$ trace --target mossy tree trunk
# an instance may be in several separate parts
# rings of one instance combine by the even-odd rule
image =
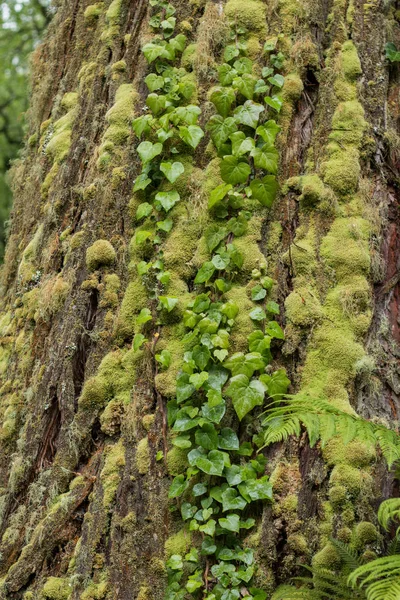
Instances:
[[[148,0],[109,0],[90,5],[88,0],[61,0],[47,38],[34,54],[28,140],[21,160],[13,167],[14,209],[2,277],[0,325],[1,563],[1,598],[106,599],[161,600],[166,586],[165,556],[184,551],[192,542],[167,496],[171,476],[181,472],[184,453],[171,451],[165,460],[156,460],[156,452],[168,450],[169,439],[165,424],[165,401],[174,394],[175,379],[183,358],[183,328],[178,318],[161,327],[149,325],[141,351],[132,350],[136,316],[146,305],[155,310],[135,270],[140,257],[135,245],[137,196],[131,191],[140,166],[131,121],[144,112],[148,66],[140,49],[151,37]],[[274,291],[286,337],[275,352],[275,367],[285,367],[293,385],[290,390],[326,398],[336,406],[391,423],[400,411],[399,327],[400,216],[397,185],[399,161],[399,78],[397,68],[387,66],[383,53],[386,41],[400,41],[397,6],[381,2],[307,0],[228,0],[225,15],[246,26],[249,33],[248,52],[258,70],[267,63],[261,50],[266,39],[283,54],[284,102],[279,116],[280,192],[271,211],[259,211],[240,244],[245,256],[243,271],[249,275],[258,268],[277,281]],[[302,439],[265,450],[276,503],[258,506],[256,533],[251,532],[246,542],[256,550],[258,569],[255,582],[271,594],[279,583],[288,582],[300,564],[312,561],[326,567],[336,560],[328,541],[331,534],[371,551],[375,536],[362,536],[362,522],[374,522],[378,500],[393,494],[393,483],[371,449],[355,441],[346,448],[332,443],[323,453]],[[193,291],[193,278],[204,254],[202,240],[207,221],[207,192],[218,183],[218,163],[206,140],[187,159],[187,176],[180,192],[186,209],[175,214],[175,227],[164,246],[164,261],[172,274],[170,295],[179,297],[181,314]],[[181,60],[196,85],[196,102],[202,109],[202,126],[213,112],[208,93],[214,84],[226,25],[223,3],[175,0],[177,23],[190,42]],[[244,350],[249,300],[244,287],[237,297],[241,311],[232,338],[234,351]],[[159,371],[153,354],[167,348],[173,359],[169,370]]]

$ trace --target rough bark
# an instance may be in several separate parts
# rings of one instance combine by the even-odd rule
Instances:
[[[0,339],[1,546],[2,598],[64,598],[61,582],[73,600],[80,598],[162,599],[165,586],[165,551],[185,546],[179,517],[166,497],[171,477],[163,461],[155,461],[156,452],[165,449],[164,392],[170,383],[159,379],[153,349],[180,345],[172,327],[146,331],[149,342],[139,354],[131,352],[134,317],[142,307],[142,291],[135,279],[129,249],[136,225],[132,183],[140,170],[134,133],[111,139],[115,106],[131,119],[140,113],[147,93],[143,82],[148,67],[139,50],[149,36],[147,0],[98,3],[98,15],[87,14],[88,0],[61,0],[46,40],[34,53],[29,139],[22,157],[14,167],[14,212],[3,273]],[[248,240],[250,271],[263,253],[268,274],[277,280],[276,295],[287,336],[275,362],[287,368],[293,390],[325,397],[343,408],[354,407],[361,415],[391,423],[400,410],[399,327],[400,218],[397,186],[399,161],[399,78],[397,68],[387,66],[383,52],[385,41],[400,39],[396,6],[379,2],[309,0],[303,3],[283,0],[265,3],[266,32],[255,23],[254,43],[279,34],[278,46],[285,55],[285,100],[280,119],[280,195],[270,213],[264,214],[261,234]],[[319,564],[329,564],[327,540],[332,533],[348,541],[361,521],[374,521],[378,501],[394,492],[391,478],[373,454],[356,442],[344,453],[335,446],[323,454],[303,439],[266,450],[276,503],[258,509],[258,533],[248,536],[258,555],[257,583],[271,593],[279,582],[287,582],[298,566],[319,552]],[[178,23],[184,23],[191,43],[197,43],[198,52],[187,59],[196,76],[203,116],[211,112],[206,92],[215,84],[209,64],[218,59],[218,45],[212,37],[222,34],[220,4],[176,1]],[[201,213],[210,157],[203,143],[194,155],[187,216],[180,216],[180,237],[169,248],[171,269],[176,269],[182,295],[192,291],[194,269],[186,267],[202,236]],[[116,251],[116,261],[91,271],[86,252],[96,240],[108,240]],[[343,487],[348,496],[343,507],[333,497]],[[60,134],[58,119],[68,114]]]

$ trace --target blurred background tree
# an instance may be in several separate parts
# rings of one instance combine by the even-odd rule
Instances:
[[[52,15],[49,8],[50,0],[8,0],[0,3],[0,154],[0,261],[2,263],[7,229],[7,224],[12,202],[12,195],[7,182],[7,174],[11,161],[16,158],[21,147],[24,133],[24,113],[27,109],[29,98],[29,57],[36,44],[40,41]]]

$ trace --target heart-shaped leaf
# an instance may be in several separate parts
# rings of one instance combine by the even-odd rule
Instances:
[[[182,140],[191,147],[195,149],[198,145],[204,136],[204,132],[199,126],[195,125],[191,125],[187,126],[179,126],[179,135]]]
[[[167,192],[160,192],[156,194],[155,199],[167,213],[170,211],[180,199],[180,194],[176,191],[171,191]]]
[[[254,163],[257,168],[263,169],[271,173],[276,174],[278,165],[279,154],[275,147],[266,144],[261,148],[257,147],[252,150],[251,155],[254,159]],[[272,182],[266,183],[267,188],[272,186]]]
[[[158,142],[159,143],[154,144],[148,141],[144,141],[137,147],[137,151],[143,163],[144,164],[148,163],[154,158],[160,154],[161,154],[163,147],[162,143]]]
[[[260,406],[263,404],[265,393],[265,388],[261,382],[257,380],[249,381],[249,378],[242,374],[240,374],[231,378],[227,393],[232,399],[234,407],[240,421],[241,419],[256,406]]]
[[[234,114],[236,122],[250,127],[254,129],[257,127],[261,113],[264,111],[264,107],[261,105],[256,103],[251,100],[247,100],[244,105],[240,106],[235,109]]]
[[[271,207],[275,199],[277,192],[278,188],[278,184],[275,177],[272,175],[267,175],[262,180],[254,179],[250,184],[250,188],[252,193],[252,197],[259,201],[263,206]],[[268,162],[269,166],[272,165]]]
[[[170,183],[174,183],[184,172],[184,165],[180,162],[162,162],[160,165],[160,169],[164,174]]]
[[[251,173],[251,169],[248,162],[242,161],[237,157],[233,156],[226,156],[221,162],[220,166],[221,174],[222,179],[227,183],[234,185],[246,182]]]
[[[211,94],[210,99],[215,106],[220,115],[225,118],[229,115],[232,106],[236,99],[236,97],[233,88],[218,88]]]

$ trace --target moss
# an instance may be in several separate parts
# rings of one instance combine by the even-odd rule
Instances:
[[[144,475],[148,473],[150,468],[150,451],[148,437],[143,438],[138,442],[136,450],[136,466],[138,470],[139,474]]]
[[[71,594],[72,590],[71,586],[68,580],[64,578],[53,577],[49,577],[44,585],[41,595],[42,599],[57,600],[65,600],[69,598]]]
[[[181,62],[181,66],[187,70],[189,70],[193,69],[194,62],[196,58],[197,46],[197,44],[193,43],[187,46],[182,54]]]
[[[91,25],[92,25],[96,22],[103,11],[104,7],[104,3],[102,2],[98,2],[98,3],[87,6],[84,13],[84,17],[86,24]]]
[[[362,547],[368,544],[376,542],[378,538],[378,533],[377,529],[374,524],[370,522],[363,521],[358,523],[355,530],[355,542],[358,547]]]
[[[354,148],[350,148],[333,153],[335,154],[326,162],[321,165],[321,169],[325,183],[331,187],[337,193],[342,195],[353,194],[357,189],[360,175],[359,152]]]
[[[178,220],[166,241],[164,245],[164,252],[163,257],[166,270],[174,271],[178,276],[184,279],[188,278],[194,274],[195,267],[192,260],[197,248],[202,229],[202,223],[198,220],[191,220],[183,217]]]
[[[183,357],[185,349],[185,345],[182,341],[185,334],[185,327],[181,323],[170,325],[163,327],[163,334],[157,344],[157,354],[166,349],[171,353],[171,363],[167,370],[158,373],[155,379],[156,388],[160,394],[166,397],[173,397],[176,393],[176,380],[183,363]]]
[[[185,530],[186,529],[182,529],[175,534],[171,536],[166,540],[164,548],[167,560],[171,555],[180,555],[184,556],[189,550],[192,544],[192,540],[191,533]]]
[[[309,67],[313,67],[313,70],[318,70],[320,67],[320,59],[317,46],[313,41],[310,35],[308,35],[297,40],[293,45],[290,52],[290,55],[292,59],[298,67],[303,69]]]
[[[156,415],[154,414],[146,414],[148,415],[144,415],[142,419],[142,424],[145,430],[148,431],[150,430],[153,425],[155,421]]]
[[[241,253],[243,257],[243,264],[240,270],[241,276],[247,279],[251,274],[254,269],[265,270],[266,266],[265,258],[259,247],[259,243],[262,238],[261,233],[262,217],[258,216],[253,216],[248,223],[248,228],[246,234],[234,240],[234,245]]]
[[[115,435],[119,431],[121,424],[121,420],[124,413],[124,409],[123,404],[120,397],[112,399],[107,405],[100,417],[101,430],[107,435],[111,436]],[[128,392],[128,398],[130,395]]]
[[[347,527],[343,527],[337,530],[337,539],[345,543],[349,543],[351,541],[352,533],[351,529]]]
[[[188,466],[188,461],[187,457],[188,451],[174,446],[168,451],[166,459],[168,473],[174,476],[179,475],[184,472],[185,472]]]
[[[116,255],[115,251],[113,247],[108,240],[98,240],[88,248],[86,252],[86,265],[89,270],[95,270],[101,266],[106,266],[110,265],[115,262]]]
[[[106,13],[106,18],[109,24],[115,24],[119,22],[121,14],[121,12],[122,0],[113,0],[110,5]]]
[[[341,512],[341,518],[343,523],[348,525],[352,525],[354,522],[355,518],[354,509],[349,507],[347,508]]]
[[[372,463],[376,458],[376,452],[374,447],[369,444],[364,443],[358,440],[354,440],[345,445],[341,439],[337,438],[330,441],[325,447],[323,451],[324,458],[328,465],[332,465],[341,463],[350,465],[354,467],[365,467]]]
[[[76,107],[76,106],[78,102],[78,93],[76,92],[69,92],[64,94],[63,99],[62,97],[61,105],[65,110],[69,111]]]
[[[122,301],[117,323],[116,331],[117,335],[125,339],[133,336],[135,327],[134,318],[141,310],[147,306],[148,299],[146,291],[138,275],[136,273],[136,278],[128,284]]]
[[[353,496],[358,494],[360,492],[362,481],[362,474],[360,470],[356,468],[349,465],[341,464],[337,464],[334,468],[331,474],[330,479],[330,483],[333,487],[339,485],[345,487],[346,491]]]
[[[322,315],[321,306],[319,301],[313,291],[305,287],[299,287],[289,294],[285,301],[285,309],[287,318],[295,325],[301,327],[307,327],[312,325],[316,321],[320,319]]]
[[[331,487],[329,491],[329,498],[332,505],[335,509],[343,505],[347,497],[347,493],[346,488],[342,485],[336,485]]]
[[[338,279],[348,276],[350,277],[356,274],[368,274],[370,266],[370,256],[368,246],[368,239],[370,227],[369,223],[365,220],[360,218],[341,218],[335,220],[329,232],[322,241],[320,252],[327,265],[334,269]]]
[[[85,232],[83,231],[79,231],[72,236],[70,242],[70,248],[71,250],[75,250],[79,248],[82,244],[85,237]]]
[[[225,14],[229,21],[233,22],[236,25],[241,25],[247,28],[251,32],[260,32],[260,34],[266,32],[266,5],[262,2],[258,0],[246,0],[245,4],[240,0],[229,0],[225,6]]]
[[[121,392],[130,391],[134,383],[135,377],[135,370],[130,360],[126,360],[129,352],[120,350],[116,350],[110,352],[103,358],[98,370],[99,375],[107,381],[107,385],[114,396]]]
[[[297,73],[291,73],[286,75],[282,92],[283,99],[293,102],[297,101],[301,97],[304,87],[302,80]]]
[[[46,152],[53,160],[53,162],[61,163],[67,155],[71,145],[71,136],[72,128],[76,115],[76,108],[78,100],[78,94],[74,92],[70,92],[65,94],[61,103],[61,106],[67,110],[68,112],[54,123],[52,135],[46,147]]]
[[[228,292],[225,295],[226,300],[236,303],[239,308],[239,312],[235,319],[235,322],[230,335],[230,346],[235,349],[235,352],[248,352],[248,337],[255,328],[254,324],[248,315],[254,307],[254,303],[250,299],[245,288],[240,286],[235,286]]]
[[[18,275],[22,283],[25,283],[32,280],[37,270],[35,264],[38,257],[39,248],[42,242],[44,226],[41,224],[36,231],[32,239],[26,247],[22,255],[22,258],[18,268]]]
[[[50,279],[41,286],[38,306],[38,315],[44,320],[51,318],[64,304],[71,289],[71,283],[67,281],[60,275],[59,275]]]
[[[86,588],[80,596],[80,600],[102,600],[106,598],[107,593],[109,590],[109,586],[107,582],[101,582],[97,584],[92,583]]]
[[[100,474],[100,478],[103,489],[103,505],[106,509],[113,503],[120,480],[121,468],[125,466],[125,448],[121,439],[120,441],[115,444],[105,448],[105,460],[103,468]]]
[[[350,100],[339,104],[334,113],[332,120],[332,131],[329,137],[329,141],[337,142],[338,146],[333,148],[339,150],[345,144],[352,144],[359,146],[361,142],[366,125],[364,117],[364,110],[361,104],[356,100]],[[328,148],[332,148],[331,143]]]
[[[344,74],[350,81],[354,81],[362,72],[361,64],[357,52],[356,48],[354,44],[351,40],[345,41],[342,46],[341,59],[341,66]]]
[[[149,588],[146,586],[141,586],[137,597],[137,600],[151,600],[152,596],[152,595]]]
[[[99,167],[108,165],[112,158],[115,148],[123,145],[131,134],[131,129],[130,124],[134,116],[135,103],[138,97],[137,93],[135,92],[132,84],[123,84],[116,90],[115,100],[114,104],[106,114],[106,119],[108,126],[102,140],[98,162]]]
[[[80,397],[78,401],[79,408],[86,410],[102,408],[105,404],[110,395],[109,387],[107,381],[104,377],[97,376],[89,378],[85,383]]]
[[[292,534],[287,537],[287,542],[291,550],[298,554],[308,554],[309,550],[309,545],[305,537],[301,534]]]
[[[121,60],[114,63],[111,68],[113,73],[122,73],[126,71],[127,67],[126,61],[125,60]]]
[[[340,558],[333,544],[329,543],[313,557],[312,564],[314,568],[318,569],[318,568],[334,570],[340,566]]]

